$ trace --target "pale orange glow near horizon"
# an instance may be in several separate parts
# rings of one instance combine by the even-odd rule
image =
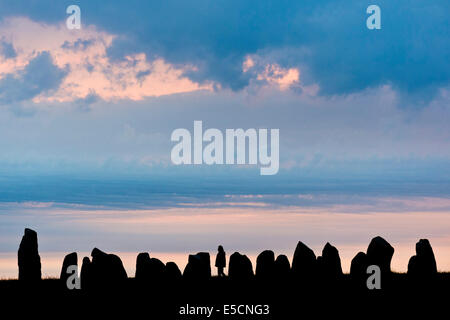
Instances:
[[[102,234],[109,235],[118,243],[126,243],[129,247],[144,248],[156,257],[162,257],[168,261],[175,260],[183,268],[188,254],[200,251],[207,251],[214,255],[217,244],[223,244],[229,255],[235,251],[247,254],[255,261],[257,254],[266,249],[271,249],[277,254],[286,254],[291,260],[297,242],[301,241],[311,247],[318,257],[327,241],[339,249],[344,271],[349,272],[351,259],[360,251],[366,251],[371,238],[382,235],[396,250],[392,261],[392,270],[399,272],[406,272],[409,258],[415,254],[415,243],[422,238],[429,239],[433,247],[439,271],[450,271],[450,237],[447,232],[450,228],[450,213],[447,209],[450,200],[443,198],[406,199],[386,198],[379,201],[392,204],[401,202],[408,204],[408,209],[401,212],[395,211],[377,210],[373,207],[357,205],[337,205],[326,207],[302,207],[296,206],[275,208],[247,203],[228,202],[226,207],[203,207],[167,208],[131,210],[121,209],[86,209],[82,207],[71,209],[34,204],[24,204],[20,212],[28,217],[43,218],[50,219],[62,228],[66,227],[94,230],[91,247],[97,246],[98,239],[102,239]],[[56,241],[61,241],[60,236],[38,231],[44,271],[49,276],[55,276],[64,255],[63,253],[51,253],[49,246]],[[129,272],[133,269],[137,252],[120,250],[114,243],[106,242],[108,246],[99,246],[103,251],[120,253]],[[3,253],[0,263],[0,276],[11,277],[16,265],[15,254]],[[67,253],[72,251],[85,252],[88,248],[66,240]],[[196,245],[179,243],[183,237],[189,237],[205,239]],[[184,249],[163,251],[164,243]],[[157,242],[145,240],[147,236],[159,237]],[[224,203],[210,203],[209,205],[224,205]],[[139,241],[129,239],[145,239]]]

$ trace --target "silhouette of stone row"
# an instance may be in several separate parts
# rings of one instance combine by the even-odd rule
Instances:
[[[259,280],[282,279],[292,278],[305,284],[311,284],[320,279],[331,282],[341,279],[343,274],[338,249],[327,242],[322,251],[322,255],[316,258],[315,252],[300,240],[296,246],[291,267],[288,258],[284,255],[280,255],[275,259],[274,251],[266,250],[258,254],[255,273],[250,258],[238,252],[233,253],[230,257],[228,275],[231,280],[244,281],[255,278]],[[170,262],[166,264],[155,258],[151,258],[148,253],[140,253],[136,260],[136,271],[135,278],[138,283],[147,284],[185,279],[197,281],[207,280],[211,278],[211,261],[209,253],[201,252],[193,255],[189,255],[188,262],[182,275],[176,263]],[[94,247],[91,254],[92,260],[88,257],[83,258],[81,270],[81,285],[83,289],[116,287],[125,281],[128,277],[120,258],[113,254],[108,254]],[[391,261],[395,250],[386,240],[379,236],[372,239],[365,253],[360,251],[351,261],[350,276],[356,283],[363,284],[367,277],[367,266],[376,265],[380,268],[384,281],[389,282],[391,274]],[[41,280],[41,264],[38,249],[38,240],[36,232],[27,228],[24,232],[18,252],[19,280],[29,283]],[[427,239],[420,239],[416,244],[416,255],[412,256],[408,264],[408,278],[414,281],[426,281],[434,279],[437,274],[437,267],[433,249]],[[78,264],[76,251],[64,257],[60,278],[65,283],[69,276],[67,268]]]

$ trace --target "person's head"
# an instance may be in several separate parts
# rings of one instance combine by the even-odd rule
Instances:
[[[219,244],[218,249],[219,252],[223,252],[224,250],[222,246],[220,245]]]

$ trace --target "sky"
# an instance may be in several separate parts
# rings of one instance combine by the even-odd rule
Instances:
[[[0,252],[16,252],[24,227],[37,229],[42,252],[88,251],[96,245],[111,251],[189,252],[211,250],[221,241],[232,250],[253,252],[267,248],[290,253],[299,239],[307,243],[318,253],[328,240],[348,250],[347,259],[366,247],[372,236],[380,235],[401,247],[395,267],[403,271],[418,239],[425,236],[443,252],[436,253],[439,267],[450,271],[450,262],[445,257],[450,247],[450,125],[450,64],[448,1],[280,1],[197,0],[193,1],[82,1],[0,1],[0,245]],[[280,129],[280,171],[274,176],[261,176],[256,165],[174,165],[171,161],[171,132],[180,127],[193,132],[194,120],[201,120],[205,129],[270,128]],[[367,6],[377,4],[381,9],[381,30],[366,28]],[[75,3],[81,10],[81,29],[68,30],[66,8]]]

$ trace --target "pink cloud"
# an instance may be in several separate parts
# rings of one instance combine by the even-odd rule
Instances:
[[[253,73],[257,81],[261,81],[264,83],[263,88],[270,89],[274,88],[281,91],[285,91],[293,87],[297,87],[302,89],[302,92],[308,96],[316,96],[319,90],[319,86],[317,84],[305,85],[301,80],[301,72],[299,68],[284,68],[278,64],[273,62],[269,59],[255,54],[255,55],[247,55],[242,65],[242,71],[246,73]]]
[[[58,25],[49,25],[35,22],[27,18],[6,18],[0,29],[0,37],[12,43],[17,53],[14,59],[0,59],[0,79],[7,74],[19,72],[40,52],[49,51],[55,63],[59,68],[67,69],[68,73],[58,90],[48,95],[42,94],[34,98],[34,103],[74,101],[94,93],[105,100],[123,99],[140,100],[146,97],[166,95],[201,90],[211,90],[212,85],[200,85],[183,76],[184,72],[196,68],[192,66],[174,66],[159,58],[151,60],[143,53],[127,56],[124,61],[112,61],[107,55],[107,51],[115,36],[98,30],[92,26],[88,26],[80,30],[68,30],[64,24]]]

